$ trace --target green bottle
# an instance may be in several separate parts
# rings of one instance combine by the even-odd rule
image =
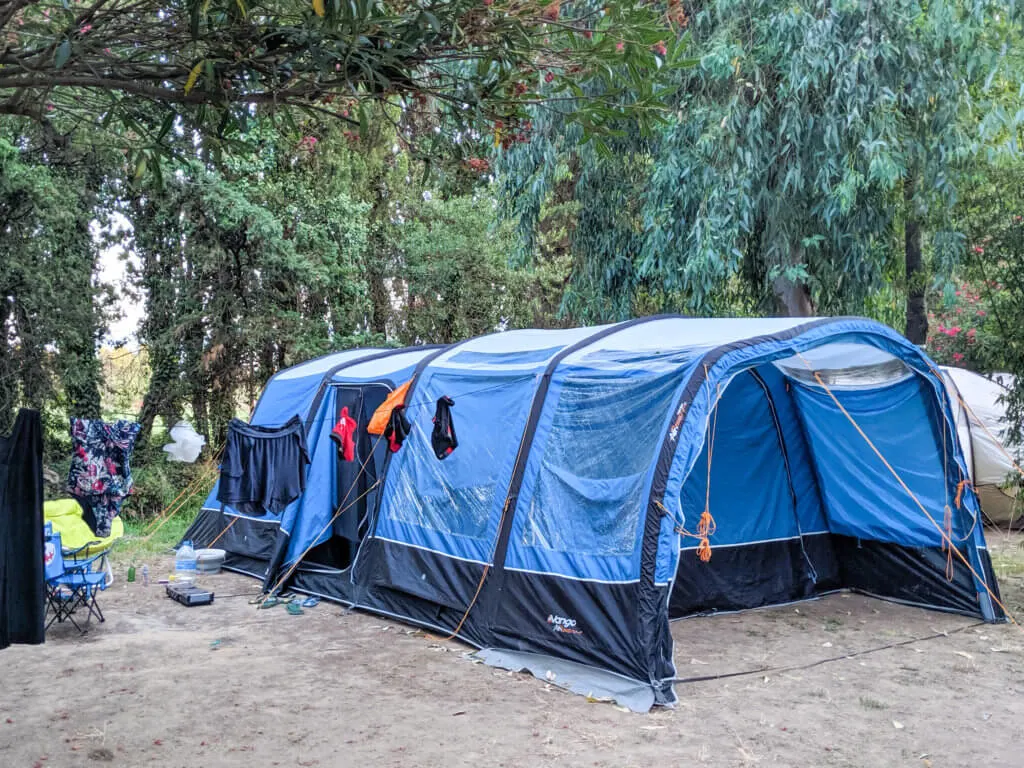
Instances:
[[[136,570],[134,564],[129,567],[127,574],[127,582],[134,582],[136,577]]]

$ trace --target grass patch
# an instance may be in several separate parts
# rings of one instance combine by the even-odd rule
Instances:
[[[843,625],[843,620],[833,617],[829,617],[824,620],[824,630],[830,632],[837,632]]]
[[[152,561],[169,554],[171,549],[175,547],[194,519],[198,512],[197,508],[187,508],[173,514],[158,530],[149,527],[153,521],[125,520],[125,536],[112,552],[112,559],[115,563],[126,564],[148,560]]]
[[[888,705],[885,703],[869,697],[860,697],[859,702],[860,706],[866,709],[873,710],[883,710],[888,709]]]
[[[990,551],[993,568],[998,577],[1024,577],[1024,549],[1016,548],[1016,551],[1010,549],[999,551]]]

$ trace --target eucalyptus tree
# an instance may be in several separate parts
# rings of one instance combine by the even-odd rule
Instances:
[[[678,69],[672,117],[648,135],[626,124],[614,157],[580,146],[561,120],[542,117],[533,124],[539,140],[505,153],[499,163],[506,195],[524,235],[537,229],[542,209],[566,175],[572,176],[572,196],[583,204],[574,238],[575,284],[602,300],[589,302],[603,315],[621,316],[656,289],[663,305],[713,313],[724,310],[793,313],[860,311],[886,275],[901,274],[906,300],[907,334],[922,343],[927,329],[924,299],[930,276],[922,247],[926,226],[954,204],[960,171],[1015,117],[985,96],[993,81],[1006,76],[1008,42],[1019,38],[1014,4],[981,0],[892,0],[882,3],[865,0],[710,0],[692,7],[688,22],[689,44],[697,66]],[[891,247],[894,232],[902,237],[898,252]],[[583,227],[585,217],[604,226]]]

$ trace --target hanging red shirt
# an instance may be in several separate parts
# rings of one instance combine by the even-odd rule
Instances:
[[[337,443],[339,451],[344,461],[353,461],[355,457],[355,434],[357,427],[357,422],[349,415],[348,407],[343,407],[338,421],[332,430],[330,437]]]

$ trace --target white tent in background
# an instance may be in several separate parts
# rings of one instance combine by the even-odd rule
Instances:
[[[1015,379],[1008,374],[996,374],[990,379],[967,370],[953,367],[943,367],[942,372],[956,415],[958,433],[984,514],[992,522],[997,525],[1024,524],[1024,510],[1017,509],[1016,500],[1021,480],[1013,463],[1020,465],[1024,454],[1020,445],[1014,444],[1007,439],[1008,428],[1005,416],[1005,407],[1001,399]]]

